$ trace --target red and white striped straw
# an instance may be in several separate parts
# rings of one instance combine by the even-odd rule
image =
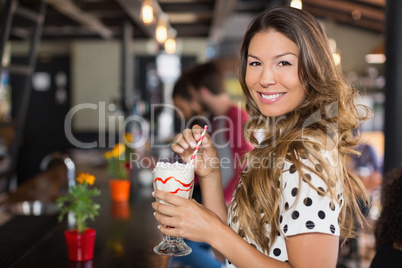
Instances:
[[[209,126],[205,125],[203,131],[199,140],[194,151],[189,163],[188,162],[188,166],[191,166],[195,158],[202,141],[206,133],[208,127]]]

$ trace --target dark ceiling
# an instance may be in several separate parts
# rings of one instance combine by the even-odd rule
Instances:
[[[86,39],[90,38],[105,39],[111,39],[122,38],[122,25],[128,21],[133,27],[133,38],[153,38],[155,24],[147,27],[141,23],[139,15],[142,0],[43,0],[47,5],[47,9],[42,39],[46,40],[55,39]],[[263,10],[269,7],[280,4],[289,4],[290,0],[157,0],[153,0],[163,12],[168,13],[170,25],[177,30],[177,37],[181,38],[188,37],[196,37],[207,38],[216,42],[222,41],[230,24],[236,27],[236,17],[250,17],[250,19]],[[385,22],[385,0],[302,0],[303,8],[319,18],[329,19],[352,26],[379,33],[384,32]],[[15,15],[11,35],[11,39],[25,39],[29,37],[32,23],[21,16]],[[39,5],[40,0],[19,0],[19,5],[23,9],[36,10]],[[6,0],[0,0],[2,7]],[[247,23],[247,20],[243,20],[239,23]],[[238,31],[240,37],[242,33]]]

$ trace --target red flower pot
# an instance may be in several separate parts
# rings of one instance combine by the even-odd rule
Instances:
[[[93,259],[93,255],[95,243],[96,230],[92,229],[86,229],[83,234],[78,234],[77,230],[66,230],[64,233],[67,246],[69,260],[76,261],[85,261]]]
[[[109,181],[109,183],[111,195],[112,200],[115,201],[121,202],[122,201],[127,201],[129,198],[130,190],[130,186],[131,184],[129,180],[117,179],[113,179]]]

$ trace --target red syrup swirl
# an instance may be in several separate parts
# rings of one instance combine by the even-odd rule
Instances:
[[[164,184],[166,184],[169,180],[173,179],[178,182],[184,187],[191,187],[187,189],[183,189],[179,188],[174,191],[172,191],[169,193],[176,194],[180,191],[184,191],[188,192],[192,187],[194,180],[187,184],[182,182],[174,177],[172,175],[164,180],[159,177],[155,178],[154,182],[159,181],[163,183]]]
[[[187,189],[181,189],[179,188],[174,191],[172,191],[169,193],[176,194],[180,191],[184,191],[187,192],[193,187],[191,187]]]
[[[171,176],[172,177],[169,177],[164,180],[163,180],[160,178],[159,177],[154,179],[155,183],[156,181],[160,181],[164,184],[165,184],[171,179],[173,179],[178,182],[182,185],[184,186],[182,187],[190,187],[192,184],[194,180],[187,184],[184,183],[179,180],[178,181],[175,177]]]

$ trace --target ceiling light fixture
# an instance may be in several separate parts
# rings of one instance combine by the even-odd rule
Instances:
[[[174,54],[176,51],[176,42],[175,38],[177,34],[177,32],[175,29],[171,28],[168,32],[168,37],[164,45],[164,46],[166,53],[170,54]]]
[[[170,54],[174,54],[176,51],[176,40],[174,38],[171,38],[167,39],[164,46],[165,48],[166,53]]]
[[[141,15],[143,23],[147,25],[152,23],[154,20],[153,9],[152,4],[150,0],[144,0],[142,4],[141,11]]]
[[[155,37],[156,35],[156,40],[161,44],[165,42],[168,36],[167,35],[167,28],[168,18],[167,14],[163,13],[162,13],[159,18],[158,24],[156,30]]]
[[[299,9],[302,9],[302,1],[300,0],[292,0],[290,4],[291,7]]]

